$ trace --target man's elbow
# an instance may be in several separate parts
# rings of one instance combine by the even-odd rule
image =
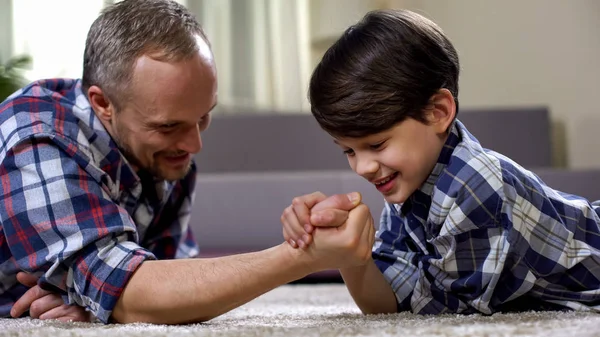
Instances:
[[[206,315],[195,317],[188,317],[184,314],[178,314],[174,312],[167,313],[163,312],[149,313],[151,312],[142,312],[132,309],[127,310],[121,306],[117,305],[112,312],[111,322],[119,324],[137,323],[160,324],[171,325],[201,323],[206,322],[218,316],[219,315]]]
[[[147,315],[143,315],[139,313],[137,313],[133,310],[129,310],[125,309],[122,305],[117,304],[113,310],[110,321],[112,323],[122,324],[133,323],[155,323],[150,321],[152,317],[147,317]]]

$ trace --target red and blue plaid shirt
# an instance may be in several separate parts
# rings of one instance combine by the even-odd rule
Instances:
[[[385,203],[373,251],[373,258],[396,294],[398,310],[408,310],[421,314],[458,313],[492,313],[505,310],[544,309],[571,309],[600,311],[600,209],[597,203],[550,188],[537,176],[506,157],[483,148],[458,119],[454,125],[433,171],[426,182],[402,205]]]
[[[39,286],[60,293],[68,304],[75,304],[88,308],[101,321],[108,322],[113,309],[128,280],[139,265],[145,260],[195,257],[199,253],[189,225],[190,210],[194,195],[196,171],[194,166],[187,176],[176,182],[156,181],[148,175],[134,171],[92,110],[78,80],[64,79],[54,79],[35,82],[12,95],[0,105],[0,317],[8,317],[12,305],[28,289],[16,281],[16,275],[20,270],[40,275]]]

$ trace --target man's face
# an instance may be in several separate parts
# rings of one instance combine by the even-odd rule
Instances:
[[[168,62],[158,61],[148,56],[140,57],[134,67],[130,98],[124,102],[122,110],[117,112],[111,121],[111,134],[132,165],[137,169],[145,169],[156,177],[170,181],[182,178],[189,172],[193,155],[202,149],[201,132],[207,129],[210,123],[210,112],[216,104],[217,96],[217,87],[216,72],[212,56],[207,48],[200,48],[200,52],[192,57],[178,62]]]

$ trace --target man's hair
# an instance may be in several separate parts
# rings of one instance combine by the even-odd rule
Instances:
[[[343,34],[326,52],[312,74],[309,89],[309,98],[311,105],[311,111],[322,128],[333,136],[350,137],[363,137],[387,130],[403,120],[410,118],[426,123],[424,111],[432,95],[442,88],[448,89],[454,97],[458,112],[458,88],[459,64],[457,52],[449,40],[434,22],[416,13],[405,10],[377,10],[370,12],[360,21],[346,30]]]
[[[200,37],[209,43],[200,25],[194,16],[183,6],[174,1],[166,0],[124,0],[106,8],[93,23],[88,33],[84,55],[82,85],[85,92],[93,85],[99,86],[118,109],[123,97],[127,94],[127,88],[131,81],[135,60],[144,55],[149,55],[154,59],[164,61],[177,61],[192,56],[198,49],[196,38]]]

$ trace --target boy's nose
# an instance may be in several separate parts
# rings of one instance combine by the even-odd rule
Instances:
[[[371,178],[377,172],[379,168],[379,164],[374,160],[370,158],[366,157],[356,158],[355,172],[359,175],[366,178]]]

